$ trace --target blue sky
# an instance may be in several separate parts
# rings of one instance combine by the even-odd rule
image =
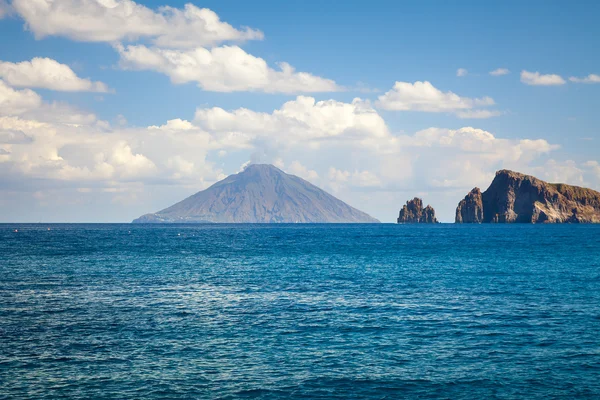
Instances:
[[[545,1],[461,2],[422,1],[402,2],[281,2],[195,1],[193,10],[210,9],[233,30],[219,26],[216,39],[201,29],[189,28],[206,16],[182,17],[186,2],[101,0],[55,0],[54,6],[32,14],[26,10],[47,0],[16,0],[1,3],[0,38],[0,76],[8,97],[40,96],[41,100],[0,114],[0,161],[1,221],[128,221],[144,213],[156,211],[238,170],[248,161],[270,162],[301,176],[383,221],[393,221],[402,203],[418,194],[437,209],[443,221],[451,221],[456,204],[472,186],[486,187],[497,168],[513,168],[536,176],[600,189],[598,158],[600,91],[599,4],[591,1],[574,3]],[[72,91],[48,83],[58,74],[48,62],[26,71],[21,63],[37,58],[47,58],[70,68],[77,78],[105,84],[109,92],[93,90],[71,76]],[[221,69],[235,64],[239,54],[258,59],[274,72],[282,61],[294,67],[293,75],[277,75],[240,62],[233,73]],[[191,56],[196,61],[211,54],[212,64],[183,69]],[[173,7],[181,18],[170,18],[162,6]],[[504,67],[509,73],[492,77],[490,71]],[[314,98],[314,106],[297,99],[297,95]],[[490,114],[488,118],[471,118],[476,111]],[[122,7],[134,7],[134,13],[116,13]],[[183,120],[186,124],[166,126],[168,120]],[[15,134],[30,138],[16,144]],[[157,29],[140,35],[146,25]],[[309,74],[311,80],[297,76],[298,72]],[[183,129],[188,137],[174,135]],[[177,38],[166,32],[182,32]]]

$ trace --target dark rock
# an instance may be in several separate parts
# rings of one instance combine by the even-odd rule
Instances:
[[[482,194],[479,188],[475,187],[463,200],[459,202],[456,212],[455,223],[479,223],[483,222],[484,215],[483,212],[483,207]]]
[[[156,213],[144,215],[132,222],[136,223],[298,223],[375,223],[379,221],[347,204],[297,176],[287,174],[272,165],[256,164],[248,166],[244,171],[228,177],[174,205]]]
[[[429,205],[423,209],[423,201],[419,198],[415,198],[407,202],[400,211],[399,216],[397,220],[398,223],[436,223],[438,222],[435,216],[435,212],[433,208]]]
[[[458,205],[456,216],[456,222],[526,223],[600,223],[600,192],[585,188],[563,184],[554,184],[546,182],[531,176],[507,170],[502,170],[497,172],[495,177],[489,188],[480,195],[481,202],[477,202],[476,188]],[[480,218],[480,204],[483,211],[483,218]]]

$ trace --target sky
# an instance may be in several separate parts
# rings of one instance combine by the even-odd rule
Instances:
[[[600,24],[600,3],[553,1],[373,1],[206,1],[202,2],[105,0],[0,0],[0,222],[128,222],[143,214],[158,211],[253,163],[269,163],[307,180],[384,222],[394,222],[402,205],[416,195],[435,208],[441,222],[453,222],[456,205],[473,187],[487,188],[497,170],[507,168],[549,180],[600,189]]]

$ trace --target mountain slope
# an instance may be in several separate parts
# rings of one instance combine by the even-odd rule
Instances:
[[[367,223],[380,222],[368,215],[350,206],[319,188],[296,176],[287,174],[272,165],[256,164],[247,167],[244,171],[230,176],[172,206],[153,214],[147,214],[133,221],[135,223],[187,223],[204,222],[227,223],[348,223],[354,222]]]
[[[546,182],[531,176],[507,170],[499,170],[487,191],[481,193],[477,187],[461,201],[457,207],[456,216],[456,223],[478,223],[483,222],[506,223],[522,222],[527,223],[600,223],[600,192],[590,189],[563,184],[554,184]]]

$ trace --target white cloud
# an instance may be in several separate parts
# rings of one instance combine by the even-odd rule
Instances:
[[[541,74],[538,72],[531,72],[524,70],[521,73],[521,82],[528,85],[541,86],[549,86],[562,85],[567,82],[560,76],[555,74]]]
[[[0,62],[0,77],[9,84],[14,87],[31,87],[42,88],[59,91],[63,91],[76,92],[80,91],[99,92],[108,92],[108,87],[103,83],[98,81],[94,82],[88,79],[79,78],[70,67],[66,65],[49,58],[41,58],[37,57],[29,61],[25,61],[17,63],[5,62]]]
[[[389,137],[389,132],[386,124],[382,117],[367,103],[357,98],[350,103],[346,103],[333,100],[317,101],[313,97],[299,96],[294,100],[284,103],[281,108],[270,113],[262,113],[243,108],[231,111],[227,111],[221,108],[197,109],[194,122],[204,129],[220,136],[236,137],[238,141],[248,142],[259,137],[270,137],[276,140],[280,139],[289,143],[293,143],[297,141],[321,140],[330,140],[334,138],[344,138],[348,140],[362,140],[368,138],[384,138]]]
[[[456,76],[459,77],[464,77],[468,75],[468,70],[467,70],[463,68],[459,68],[456,73]]]
[[[380,107],[387,110],[410,111],[435,112],[462,112],[474,109],[474,108],[490,106],[496,104],[491,97],[475,98],[462,97],[450,91],[443,92],[435,87],[428,81],[423,82],[418,81],[414,83],[404,82],[396,82],[392,89],[379,97],[377,104]],[[479,117],[494,116],[492,112],[485,116],[479,113]],[[465,118],[469,114],[463,113]]]
[[[502,139],[487,131],[471,127],[456,129],[429,128],[400,138],[400,151],[397,157],[401,157],[410,164],[409,168],[397,169],[391,163],[392,177],[382,171],[381,176],[387,176],[387,185],[396,190],[405,190],[429,192],[433,191],[442,195],[455,194],[456,202],[452,202],[444,212],[450,214],[458,201],[467,191],[476,186],[484,188],[490,183],[496,170],[505,168],[523,171],[542,156],[559,148],[543,139],[532,140],[526,139]],[[450,219],[448,214],[445,219]]]
[[[18,130],[0,130],[0,144],[17,144],[30,143],[33,139],[22,131]]]
[[[106,203],[115,202],[132,207],[130,218],[165,207],[238,170],[241,160],[252,159],[257,152],[263,157],[262,162],[274,163],[286,171],[307,179],[352,205],[386,221],[392,221],[405,200],[423,192],[444,220],[451,220],[457,202],[474,186],[487,186],[498,168],[509,168],[524,172],[537,172],[535,168],[544,167],[550,171],[559,170],[562,165],[538,164],[542,158],[559,148],[543,139],[503,139],[487,131],[471,127],[456,129],[429,128],[410,134],[392,134],[381,116],[368,102],[358,99],[348,103],[333,100],[317,101],[311,97],[298,96],[270,113],[244,109],[198,108],[194,121],[178,118],[145,128],[113,127],[95,122],[88,124],[68,124],[52,121],[44,122],[25,116],[0,117],[0,146],[4,151],[0,158],[0,180],[6,189],[39,192],[38,202],[53,203],[47,190],[61,188],[83,202],[102,196]],[[594,165],[576,167],[593,176]],[[563,176],[571,180],[578,179],[572,174]],[[30,186],[23,190],[23,182],[30,182]],[[157,197],[161,202],[148,203]]]
[[[219,19],[219,15],[208,9],[201,9],[188,2],[182,9],[164,6],[154,10],[129,0],[13,0],[15,12],[24,19],[27,27],[38,38],[55,35],[81,41],[110,42],[120,54],[120,64],[124,69],[156,71],[169,76],[172,82],[178,84],[195,81],[201,89],[217,92],[258,91],[269,93],[296,93],[331,92],[344,90],[333,81],[305,72],[296,71],[292,66],[284,62],[278,63],[276,67],[269,66],[264,59],[249,54],[237,46],[215,47],[225,42],[239,42],[247,40],[263,40],[262,32],[248,28],[237,29]],[[17,85],[75,91],[85,90],[102,92],[107,91],[106,84],[78,78],[69,67],[47,59],[35,59],[31,61],[41,65],[11,64],[4,65],[11,71],[11,79]],[[122,45],[123,42],[149,42],[154,45]]]
[[[42,103],[41,97],[33,91],[29,89],[17,90],[8,86],[0,79],[0,115],[15,115],[22,114],[33,109],[40,107]]]
[[[33,118],[40,121],[76,125],[90,125],[92,124],[107,125],[108,123],[104,121],[99,121],[94,113],[84,111],[65,103],[55,102],[51,103],[44,103],[39,107],[21,115],[22,117],[29,118]]]
[[[19,177],[53,181],[59,187],[68,183],[85,187],[108,188],[123,188],[128,191],[127,185],[132,182],[144,183],[161,182],[184,184],[188,182],[202,182],[214,175],[205,158],[210,148],[210,138],[198,129],[185,134],[167,129],[156,128],[148,129],[102,129],[92,125],[78,125],[40,122],[16,117],[0,117],[0,144],[4,144],[11,153],[3,162],[4,167],[0,167],[0,174],[5,180],[7,172],[11,174],[12,179]]]
[[[211,91],[222,92],[247,91],[261,91],[271,93],[324,92],[331,92],[341,90],[334,81],[315,76],[304,72],[297,72],[288,63],[280,63],[278,70],[269,67],[266,61],[261,58],[250,55],[238,46],[226,46],[209,49],[199,48],[185,51],[151,48],[141,45],[124,47],[120,46],[115,46],[121,57],[120,63],[123,68],[138,70],[150,70],[162,73],[170,77],[172,82],[178,84],[190,82],[196,82],[200,88]]]
[[[594,74],[589,74],[588,76],[581,78],[575,77],[571,77],[568,79],[572,82],[577,83],[582,83],[591,84],[600,83],[600,75]]]
[[[154,163],[142,154],[134,154],[130,145],[124,141],[119,141],[113,149],[109,159],[111,163],[110,166],[120,166],[124,167],[122,177],[125,178],[136,177],[138,178],[148,176],[156,172],[156,167]],[[106,163],[105,159],[100,162]]]
[[[154,10],[129,0],[13,0],[13,8],[25,21],[28,28],[39,38],[50,36],[63,36],[77,41],[98,42],[110,42],[148,38],[156,45],[173,48],[188,48],[200,46],[210,46],[227,41],[238,41],[263,39],[262,32],[248,28],[237,29],[219,19],[218,15],[209,9],[199,8],[190,3],[186,4],[183,9],[164,6]]]
[[[514,140],[498,139],[491,133],[484,130],[471,127],[464,127],[456,130],[449,129],[431,128],[419,131],[413,136],[409,138],[408,145],[420,147],[435,147],[456,148],[468,153],[477,153],[479,157],[490,158],[495,160],[516,161],[522,160],[525,154],[536,156],[539,154],[558,149],[558,146],[549,144],[546,140],[541,139],[535,140],[524,139],[520,140]]]
[[[581,186],[586,185],[583,169],[573,160],[567,160],[562,162],[554,159],[550,159],[541,166],[531,168],[530,173],[534,174],[537,177],[551,183],[568,183],[574,185],[579,185]]]
[[[222,143],[238,147],[238,151],[251,151],[261,146],[267,146],[266,157],[262,162],[277,162],[282,166],[291,159],[315,171],[319,178],[317,184],[349,198],[359,193],[382,191],[395,191],[401,188],[419,188],[425,190],[469,189],[473,186],[488,184],[497,169],[508,167],[523,169],[541,156],[559,148],[544,140],[514,139],[501,139],[486,131],[469,127],[454,130],[435,128],[423,130],[411,135],[396,136],[391,133],[381,116],[364,101],[357,99],[352,103],[329,101],[316,102],[313,98],[299,96],[271,113],[261,113],[246,109],[227,111],[219,108],[197,109],[195,123]],[[302,177],[307,173],[298,169]]]
[[[193,124],[188,121],[177,118],[178,119],[168,120],[166,124],[159,126],[150,126],[149,129],[155,129],[175,131],[182,130],[192,130],[195,128]]]
[[[508,69],[504,68],[498,68],[494,70],[489,72],[490,75],[495,76],[500,76],[509,74],[510,72]]]
[[[298,176],[306,180],[311,182],[315,182],[319,177],[317,172],[306,167],[296,160],[294,160],[287,169],[287,172]]]
[[[79,110],[67,104],[58,102],[48,103],[43,101],[39,94],[30,89],[15,89],[7,85],[0,78],[0,116],[19,116],[23,118],[37,121],[59,123],[76,125],[105,124],[105,121],[98,121],[95,114]]]

